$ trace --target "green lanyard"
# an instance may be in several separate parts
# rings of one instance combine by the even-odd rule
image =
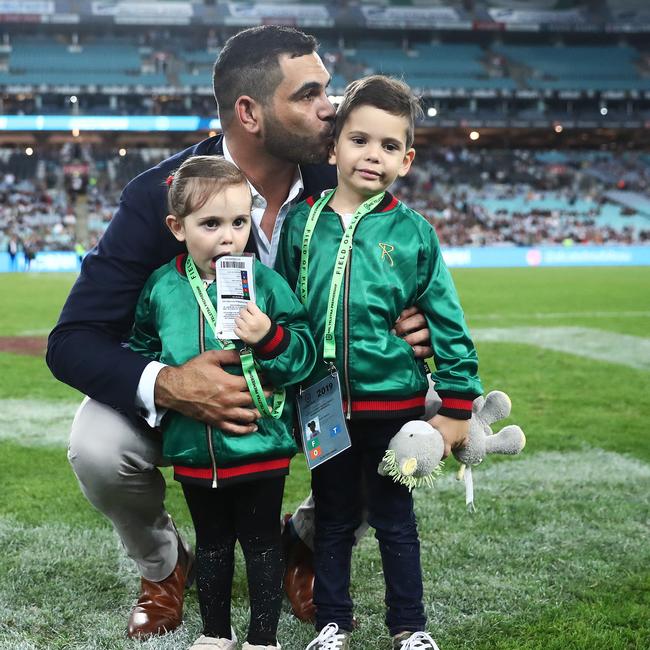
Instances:
[[[263,417],[270,417],[277,419],[281,416],[284,406],[286,394],[285,389],[275,389],[273,393],[273,407],[269,409],[257,371],[251,350],[245,346],[240,352],[243,374],[255,406],[259,410]],[[190,255],[186,259],[185,269],[189,282],[201,311],[213,330],[216,331],[217,313]],[[223,350],[232,350],[237,349],[231,340],[216,339]]]
[[[358,207],[343,234],[335,261],[334,270],[330,288],[326,312],[323,360],[334,360],[336,356],[336,344],[334,334],[339,297],[349,256],[352,249],[353,235],[360,220],[380,203],[384,197],[383,192],[368,199]],[[308,290],[309,245],[321,212],[336,190],[331,190],[315,202],[311,209],[304,229],[299,274],[300,299],[302,303],[306,305]]]

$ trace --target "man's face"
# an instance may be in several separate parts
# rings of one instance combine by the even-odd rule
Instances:
[[[263,136],[265,149],[275,157],[298,164],[321,163],[326,161],[332,141],[335,111],[326,94],[326,90],[330,77],[319,56],[315,52],[311,54],[293,58],[288,55],[281,55],[279,59],[283,79],[276,89],[269,106],[264,107],[264,117]]]

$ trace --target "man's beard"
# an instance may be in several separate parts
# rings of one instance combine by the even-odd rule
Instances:
[[[298,135],[288,130],[273,116],[267,115],[265,121],[264,146],[267,152],[277,158],[297,164],[315,164],[327,162],[331,142],[331,138],[325,138],[322,134],[311,136]]]

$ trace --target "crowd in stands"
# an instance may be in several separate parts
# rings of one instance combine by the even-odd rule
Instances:
[[[435,226],[442,244],[449,246],[516,245],[521,246],[587,244],[650,244],[650,155],[635,153],[617,154],[593,152],[558,153],[554,152],[539,153],[527,150],[459,150],[430,148],[419,150],[412,170],[396,192],[405,202],[425,215]],[[612,204],[606,195],[614,189],[637,193],[646,198],[645,215]]]
[[[611,244],[650,244],[650,155],[630,152],[621,154],[590,152],[557,153],[522,150],[480,150],[419,147],[411,174],[395,188],[396,195],[427,217],[435,226],[443,246]],[[43,250],[74,250],[76,244],[88,249],[95,245],[112,218],[122,187],[137,174],[173,152],[162,149],[144,149],[120,155],[83,146],[65,145],[61,150],[36,152],[30,156],[10,150],[0,150],[0,250],[7,251],[11,244],[30,254]],[[613,204],[607,193],[621,190],[634,194],[647,207],[643,214]]]

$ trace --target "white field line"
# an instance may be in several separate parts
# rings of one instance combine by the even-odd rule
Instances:
[[[0,440],[10,440],[26,446],[58,446],[67,445],[71,424],[76,410],[81,402],[55,401],[48,401],[29,399],[2,399],[0,403]]]
[[[48,336],[52,328],[40,328],[38,329],[34,329],[24,330],[18,333],[16,336],[34,337],[39,336],[44,336],[42,337]]]
[[[538,319],[542,320],[547,319],[562,319],[567,318],[571,319],[582,318],[606,318],[610,319],[629,318],[650,318],[650,311],[578,311],[576,312],[542,312],[524,313],[520,312],[516,313],[497,313],[475,314],[468,315],[468,319],[472,321],[477,320],[501,320],[524,319]]]
[[[596,360],[623,365],[643,370],[650,370],[650,339],[641,337],[581,327],[516,327],[512,328],[472,328],[471,333],[476,342],[521,343]]]
[[[483,622],[529,619],[531,607],[541,613],[560,604],[570,608],[581,601],[575,590],[585,585],[596,585],[601,593],[625,574],[646,569],[650,560],[648,509],[650,505],[650,465],[612,452],[587,449],[577,452],[525,455],[497,463],[488,462],[475,470],[477,512],[471,515],[465,511],[463,486],[447,473],[433,487],[415,493],[422,549],[426,606],[432,631],[460,629],[470,621]],[[94,650],[99,648],[165,650],[188,647],[201,629],[194,592],[185,607],[186,625],[175,634],[140,645],[123,639],[127,613],[137,594],[137,575],[126,567],[115,534],[107,527],[89,529],[58,524],[28,526],[0,516],[0,545],[4,549],[0,562],[0,648],[30,648],[34,630],[44,631],[33,647],[44,648],[57,639],[56,647]],[[368,533],[355,552],[352,590],[361,626],[355,634],[356,646],[371,650],[389,647],[383,620],[383,579],[375,537]],[[284,650],[302,650],[313,636],[313,629],[294,620],[284,606],[278,635]],[[241,581],[243,568],[240,560],[236,571],[240,577],[233,601],[233,623],[241,640],[247,623],[248,609]],[[5,562],[16,568],[2,571]]]

